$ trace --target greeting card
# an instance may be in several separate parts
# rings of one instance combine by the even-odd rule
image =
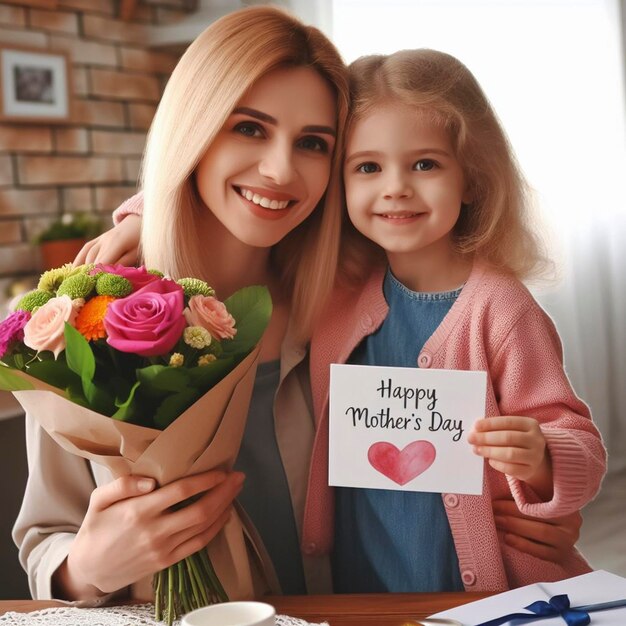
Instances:
[[[473,423],[485,415],[486,372],[332,364],[331,369],[329,431],[329,485],[413,491],[477,494],[482,493],[483,459],[474,454],[466,439]]]

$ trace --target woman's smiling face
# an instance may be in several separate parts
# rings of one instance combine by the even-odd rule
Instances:
[[[315,69],[304,67],[277,69],[260,78],[241,99],[201,160],[195,172],[197,187],[201,198],[217,221],[239,241],[254,247],[268,247],[277,243],[311,214],[325,192],[329,179],[336,132],[336,100],[331,88]]]

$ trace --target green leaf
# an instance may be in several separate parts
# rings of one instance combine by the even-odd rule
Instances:
[[[180,392],[184,390],[189,386],[190,378],[187,370],[182,368],[176,368],[159,364],[136,370],[137,378],[145,387],[144,391],[155,395],[163,395],[163,393]]]
[[[65,352],[68,367],[80,377],[82,382],[85,394],[88,398],[88,392],[95,374],[95,359],[88,342],[76,329],[66,322],[65,325],[65,333],[66,347]]]
[[[172,422],[188,408],[202,395],[197,389],[191,388],[166,398],[159,406],[154,416],[154,421],[155,427],[163,430],[169,426]]]
[[[95,375],[95,359],[89,343],[79,332],[66,322],[65,327],[65,334],[66,346],[65,353],[68,367],[80,377],[84,394],[90,408],[99,413],[110,416],[115,409],[113,398],[103,386],[94,384],[93,380]]]
[[[225,355],[240,355],[249,352],[260,340],[270,320],[272,312],[272,304],[269,290],[261,285],[240,289],[223,303],[236,321],[237,335],[231,340],[222,340],[222,346]]]
[[[61,389],[65,389],[71,385],[80,384],[80,378],[73,372],[69,368],[65,362],[61,361],[42,361],[32,363],[28,368],[28,373],[34,377],[48,384]]]
[[[228,374],[233,368],[236,362],[235,357],[226,357],[207,364],[208,365],[194,367],[188,370],[190,376],[191,384],[203,393],[205,393],[214,386]]]
[[[12,369],[4,365],[0,365],[0,390],[9,391],[14,391],[31,390],[35,388],[30,382],[17,375]]]
[[[126,422],[131,420],[135,413],[135,403],[134,401],[135,393],[141,383],[137,381],[131,388],[128,398],[122,403],[115,402],[118,409],[112,416],[111,418]]]
[[[24,360],[21,354],[17,353],[10,354],[6,354],[0,359],[0,363],[2,363],[10,368],[19,370],[24,371]]]
[[[76,383],[71,385],[66,389],[66,394],[68,399],[72,402],[79,405],[87,408],[91,408],[90,405],[84,395],[81,382]]]

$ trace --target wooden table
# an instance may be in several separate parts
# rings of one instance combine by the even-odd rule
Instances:
[[[332,626],[361,626],[365,625],[390,626],[401,626],[408,621],[417,619],[472,601],[487,597],[490,593],[428,593],[414,594],[372,594],[301,596],[275,596],[264,599],[276,607],[277,613],[300,618],[310,622],[321,622],[326,621]],[[9,611],[27,612],[59,605],[51,601],[14,600],[0,602],[0,614]]]

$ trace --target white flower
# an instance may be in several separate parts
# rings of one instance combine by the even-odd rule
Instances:
[[[183,335],[184,342],[191,347],[198,349],[202,349],[208,347],[211,343],[212,338],[208,330],[199,326],[192,326],[185,328]]]

